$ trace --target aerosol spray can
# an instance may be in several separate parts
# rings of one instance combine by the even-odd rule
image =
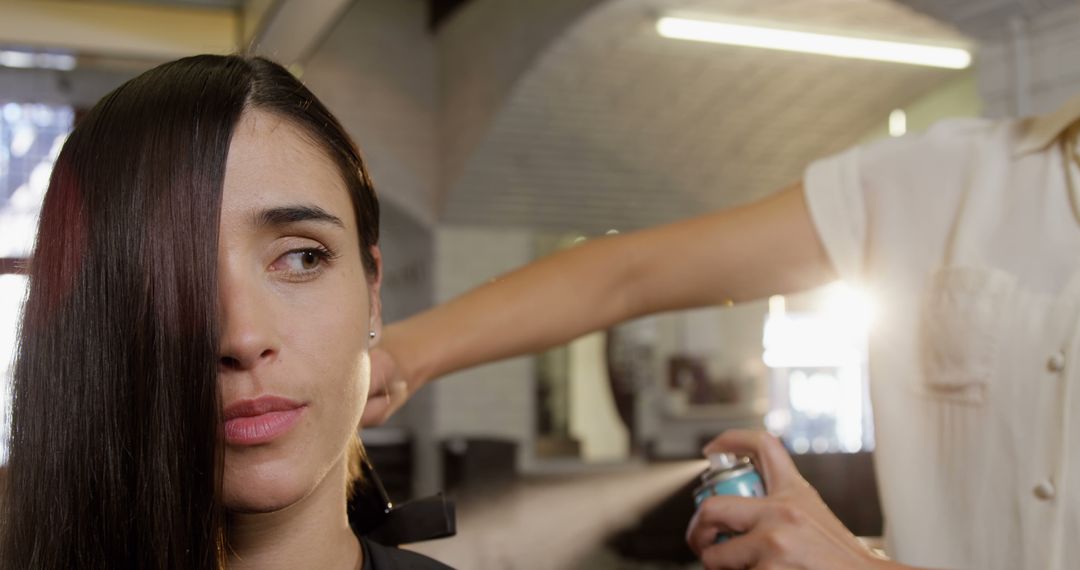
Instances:
[[[728,453],[715,453],[708,456],[710,467],[701,476],[702,484],[694,490],[695,506],[699,506],[708,498],[719,495],[751,497],[762,497],[766,496],[763,480],[748,457]],[[716,538],[717,543],[730,539],[730,535],[720,534]]]

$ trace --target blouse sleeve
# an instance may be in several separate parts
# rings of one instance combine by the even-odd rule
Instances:
[[[811,217],[835,270],[843,280],[863,281],[881,265],[941,255],[950,225],[962,203],[962,197],[967,188],[967,173],[978,165],[980,146],[994,134],[997,124],[979,119],[954,119],[939,123],[923,134],[886,139],[859,146],[812,163],[804,174],[804,190]]]

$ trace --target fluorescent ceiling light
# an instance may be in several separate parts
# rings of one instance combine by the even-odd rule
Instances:
[[[971,54],[963,48],[937,46],[790,30],[735,23],[674,17],[661,17],[656,24],[657,30],[661,36],[672,38],[833,56],[956,69],[964,69],[971,65]]]

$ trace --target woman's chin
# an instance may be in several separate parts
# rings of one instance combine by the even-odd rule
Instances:
[[[224,493],[224,507],[230,512],[238,514],[259,514],[276,512],[292,506],[302,500],[307,494],[306,489],[290,488],[279,485],[258,485],[244,486],[236,490],[230,490],[227,484]]]
[[[223,486],[223,504],[227,510],[237,513],[267,513],[282,510],[304,499],[312,490],[312,485],[294,469],[276,469],[264,467],[253,469],[230,469],[227,465]]]

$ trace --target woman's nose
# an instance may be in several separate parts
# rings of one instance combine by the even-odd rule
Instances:
[[[221,347],[219,353],[219,365],[223,371],[242,371],[251,370],[275,360],[279,350],[278,341],[269,303],[260,301],[260,287],[256,284],[245,284],[241,281],[222,272],[220,276],[219,299],[220,321],[222,325]]]

